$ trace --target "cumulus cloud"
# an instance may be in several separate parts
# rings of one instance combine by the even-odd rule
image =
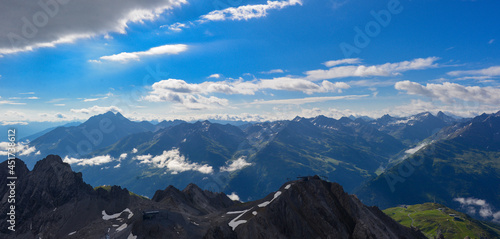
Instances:
[[[121,112],[123,111],[119,108],[115,106],[104,107],[98,106],[92,106],[94,107],[79,109],[71,109],[70,111],[74,113],[91,114],[89,115],[102,114],[111,111],[117,113],[117,112]]]
[[[460,198],[455,198],[452,200],[459,202],[462,208],[466,210],[468,214],[474,215],[478,214],[483,218],[488,219],[492,219],[493,221],[500,222],[500,211],[494,212],[494,211],[491,205],[484,200],[471,197],[467,198],[459,197]]]
[[[236,201],[240,201],[240,199],[238,195],[234,192],[233,192],[229,195],[227,195],[231,200]]]
[[[163,102],[165,101],[179,103],[190,109],[203,109],[224,107],[229,104],[228,100],[220,98],[214,96],[206,97],[206,95],[217,93],[229,95],[237,94],[244,95],[253,95],[258,91],[269,89],[273,90],[294,91],[300,91],[307,94],[333,92],[341,93],[343,89],[347,89],[351,87],[343,82],[337,82],[333,83],[328,81],[324,81],[320,83],[312,82],[301,78],[283,77],[278,78],[247,81],[240,80],[234,81],[220,81],[216,82],[208,81],[197,84],[188,83],[182,80],[174,79],[163,80],[152,85],[152,91],[143,99],[153,102]]]
[[[393,63],[387,63],[380,65],[373,65],[369,66],[363,65],[358,65],[336,66],[340,64],[351,64],[359,62],[359,59],[348,59],[326,62],[325,65],[334,67],[327,70],[314,70],[306,72],[307,78],[314,80],[322,80],[338,78],[353,77],[385,76],[397,75],[403,72],[411,70],[418,70],[437,67],[437,63],[434,62],[440,58],[434,57],[430,57],[426,58],[419,58],[409,61],[405,61]]]
[[[221,10],[216,10],[209,13],[200,17],[201,22],[212,21],[237,20],[236,21],[244,20],[248,20],[254,18],[259,18],[267,16],[269,10],[282,9],[286,7],[298,5],[303,5],[301,0],[286,0],[284,1],[267,1],[267,4],[248,5],[236,7],[232,7]]]
[[[133,148],[132,153],[134,153],[134,154],[138,152],[139,151],[135,148]]]
[[[166,11],[187,2],[186,0],[147,0],[143,1],[127,0],[109,0],[105,1],[93,0],[46,0],[42,1],[20,0],[7,0],[2,3],[0,14],[3,24],[0,25],[0,55],[32,50],[43,47],[53,47],[59,44],[72,43],[79,39],[88,38],[96,36],[107,36],[110,32],[125,34],[129,23],[140,23],[146,21],[153,21]]]
[[[100,57],[101,60],[114,61],[118,62],[125,63],[132,60],[139,61],[141,57],[148,56],[161,55],[165,55],[178,54],[187,50],[188,46],[184,44],[175,44],[173,45],[166,45],[155,47],[145,51],[131,52],[124,52],[108,56],[104,56]]]
[[[76,164],[82,166],[89,165],[87,166],[92,166],[104,164],[114,161],[115,159],[110,156],[110,155],[107,155],[103,156],[98,156],[91,158],[87,159],[83,158],[82,159],[69,157],[67,155],[62,161],[70,164]]]
[[[119,160],[122,160],[126,158],[127,157],[127,153],[123,153],[119,156]]]
[[[41,153],[36,152],[36,150],[35,146],[30,147],[29,144],[24,143],[20,142],[16,143],[13,147],[9,145],[9,142],[0,142],[0,155],[6,156],[9,152],[9,149],[14,148],[15,150],[15,154],[18,155],[23,156],[27,156],[32,154],[37,155]]]
[[[473,75],[476,76],[486,76],[490,77],[495,76],[500,76],[500,66],[493,66],[488,68],[477,70],[457,71],[452,71],[447,73],[448,75],[453,76]]]
[[[209,174],[213,173],[213,167],[206,164],[202,165],[197,163],[192,163],[187,160],[185,156],[181,155],[178,148],[174,148],[168,151],[163,151],[162,155],[153,156],[149,154],[147,155],[140,155],[133,158],[137,160],[144,164],[149,164],[159,168],[164,168],[172,172],[172,174],[176,174],[180,172],[189,171],[197,171],[204,174]]]
[[[245,157],[241,157],[236,160],[229,162],[227,166],[220,167],[220,171],[223,172],[232,172],[243,169],[245,167],[252,165],[251,163],[246,162]]]
[[[411,95],[419,95],[429,97],[429,98],[439,100],[445,103],[453,103],[457,100],[461,100],[475,102],[490,104],[500,104],[500,89],[492,87],[464,86],[454,83],[445,82],[441,84],[426,84],[425,86],[415,82],[407,81],[400,81],[395,84],[395,89],[405,91]]]

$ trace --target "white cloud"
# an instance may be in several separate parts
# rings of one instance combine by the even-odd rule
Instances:
[[[122,160],[126,158],[127,157],[127,153],[123,153],[119,156],[119,160]]]
[[[186,51],[188,48],[188,46],[184,44],[175,44],[173,45],[165,45],[152,48],[146,51],[130,52],[124,52],[108,56],[104,56],[100,57],[101,60],[114,61],[125,63],[131,60],[139,61],[141,57],[148,56],[160,55],[171,54],[177,54]]]
[[[459,202],[462,208],[466,209],[469,214],[475,215],[478,210],[480,216],[486,219],[487,219],[491,218],[493,221],[500,222],[500,211],[494,212],[493,209],[489,203],[482,199],[472,198],[474,197],[465,198],[459,197],[461,198],[455,198],[452,200]]]
[[[321,97],[315,97],[299,98],[289,99],[275,100],[261,101],[257,100],[251,103],[252,104],[287,104],[298,105],[310,103],[322,102],[336,100],[340,100],[357,99],[370,96],[371,95],[347,95],[343,96],[339,96]]]
[[[464,86],[454,83],[445,82],[441,84],[426,84],[425,86],[415,82],[407,81],[400,81],[395,84],[395,89],[405,91],[411,95],[419,95],[429,97],[429,98],[439,100],[445,103],[453,103],[459,100],[492,104],[500,104],[500,89],[491,87],[468,86]]]
[[[500,66],[493,66],[488,68],[477,70],[457,71],[452,71],[447,73],[448,75],[453,76],[471,75],[488,76],[492,77],[493,76],[500,76]]]
[[[267,11],[277,9],[282,9],[289,6],[302,5],[302,0],[286,0],[284,1],[269,1],[265,4],[249,5],[228,8],[221,10],[216,10],[209,13],[200,17],[201,22],[212,21],[237,20],[237,21],[244,20],[248,20],[254,18],[259,18],[267,16]]]
[[[219,74],[213,74],[207,77],[210,78],[216,78],[217,79],[221,77],[221,75]]]
[[[234,192],[233,192],[229,195],[227,195],[228,197],[229,198],[233,201],[240,201],[240,199],[238,195]]]
[[[70,111],[74,113],[91,114],[91,115],[102,114],[110,111],[113,112],[121,112],[123,111],[119,108],[115,106],[104,107],[98,106],[92,106],[94,107],[79,109],[71,109]]]
[[[307,78],[313,80],[321,80],[338,78],[353,77],[385,76],[398,75],[402,72],[412,70],[418,70],[437,67],[437,63],[434,62],[440,58],[434,57],[429,57],[427,58],[419,58],[409,61],[405,61],[394,63],[387,63],[380,65],[373,65],[369,66],[361,65],[355,65],[339,66],[333,67],[327,70],[314,70],[306,72]],[[349,59],[343,60],[326,62],[325,64],[334,66],[340,64],[340,63],[345,64],[356,62],[358,60]]]
[[[133,148],[132,153],[134,153],[134,154],[138,152],[139,151],[135,148]]]
[[[232,172],[243,169],[245,167],[252,165],[252,164],[245,161],[245,157],[241,157],[236,160],[229,162],[228,166],[226,166],[220,167],[220,171],[223,172]]]
[[[186,171],[197,171],[204,174],[208,174],[213,173],[213,167],[206,164],[202,165],[196,163],[192,163],[187,160],[184,156],[180,154],[179,149],[175,148],[169,151],[165,151],[160,155],[155,156],[149,155],[140,155],[133,158],[137,160],[144,164],[149,164],[159,168],[165,168],[175,174]]]
[[[88,159],[83,158],[83,159],[74,158],[66,156],[62,161],[70,164],[76,164],[82,166],[88,165],[91,166],[105,164],[113,161],[116,160],[109,155],[104,155],[106,156],[98,156]]]
[[[175,24],[168,25],[164,25],[159,28],[162,28],[167,27],[169,30],[174,31],[182,31],[183,28],[189,28],[189,25],[188,25],[184,23],[173,23]]]
[[[15,101],[4,100],[0,100],[0,105],[4,104],[9,105],[26,105],[26,103],[14,102]]]
[[[27,156],[33,154],[34,152],[36,156],[37,155],[35,146],[30,147],[29,144],[24,143],[20,142],[16,143],[14,147],[9,146],[9,142],[0,142],[0,155],[4,155],[4,156],[8,155],[10,147],[15,149],[15,154],[18,155],[23,156]]]
[[[28,125],[28,123],[23,121],[2,121],[1,124],[2,126],[13,125]]]
[[[361,59],[357,58],[345,58],[347,59],[335,60],[329,61],[322,63],[326,66],[329,67],[333,67],[339,65],[347,64],[349,65],[353,64],[357,64],[361,62]]]
[[[72,43],[79,39],[90,38],[96,36],[105,36],[111,33],[126,33],[129,23],[141,23],[146,20],[151,21],[156,20],[163,12],[188,2],[184,0],[149,0],[145,1],[125,0],[109,0],[105,1],[93,0],[84,1],[58,0],[40,1],[20,0],[3,1],[0,11],[0,15],[5,23],[0,25],[0,55],[33,50],[42,47],[54,47],[59,44]],[[41,7],[40,3],[47,3],[47,7]]]
[[[153,102],[172,102],[181,104],[190,109],[205,109],[227,107],[230,102],[226,99],[219,98],[214,96],[206,97],[208,94],[219,93],[229,95],[237,94],[244,95],[253,95],[258,91],[269,89],[273,90],[296,91],[301,91],[307,94],[333,92],[341,93],[343,89],[347,89],[351,86],[343,82],[337,82],[333,83],[328,81],[324,81],[320,83],[312,82],[301,78],[281,77],[280,78],[266,79],[247,81],[240,80],[234,81],[224,81],[214,82],[208,81],[198,84],[194,84],[188,83],[182,80],[174,79],[163,80],[152,85],[152,91],[143,99]]]
[[[261,72],[259,73],[266,74],[274,74],[279,73],[283,73],[285,72],[281,69],[272,69],[272,70]]]

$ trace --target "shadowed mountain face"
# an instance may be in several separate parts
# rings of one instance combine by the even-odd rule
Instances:
[[[33,170],[29,171],[21,160],[16,160],[17,186],[17,215],[16,232],[8,232],[5,220],[0,222],[2,238],[104,238],[108,237],[113,238],[425,238],[421,233],[400,225],[388,217],[375,207],[366,207],[356,197],[346,194],[340,185],[323,181],[318,177],[308,177],[302,180],[290,182],[284,185],[277,191],[260,200],[244,203],[230,200],[225,194],[205,191],[192,184],[181,191],[171,186],[157,192],[152,200],[132,195],[125,189],[113,186],[108,191],[102,188],[94,189],[83,182],[81,174],[72,172],[70,166],[62,162],[61,157],[50,155],[37,163]],[[1,209],[4,213],[7,209],[6,197],[2,197]],[[6,172],[0,171],[1,183],[5,183]],[[4,186],[1,190],[2,195],[8,195]],[[0,166],[7,167],[5,161]]]
[[[59,127],[37,138],[30,143],[31,147],[35,147],[42,155],[55,154],[73,157],[80,157],[88,154],[94,151],[108,146],[128,135],[155,130],[155,126],[148,122],[132,122],[119,113],[108,112],[104,114],[91,117],[85,122],[77,126],[65,127]],[[26,160],[30,169],[34,164],[36,158],[32,157]]]
[[[75,127],[58,127],[29,144],[43,155],[50,153],[59,154],[70,162],[75,170],[84,173],[86,181],[92,185],[120,185],[142,195],[152,196],[158,187],[165,187],[170,184],[182,188],[193,182],[204,188],[228,192],[236,192],[243,200],[252,200],[260,198],[273,191],[290,178],[302,175],[323,175],[342,184],[349,192],[382,169],[397,156],[403,154],[409,145],[413,145],[415,140],[428,136],[438,129],[453,122],[453,119],[441,113],[436,116],[426,113],[406,118],[395,118],[385,116],[376,121],[368,121],[361,119],[342,118],[338,120],[321,116],[309,119],[298,117],[293,120],[248,124],[239,126],[218,124],[207,121],[188,123],[181,121],[165,121],[155,125],[145,122],[132,122],[125,118],[120,113],[108,113],[92,117],[84,123]],[[31,155],[27,160],[29,169],[33,165],[38,156]],[[414,133],[424,133],[417,137]]]
[[[440,132],[440,140],[425,147],[399,164],[388,170],[376,178],[368,182],[355,192],[367,205],[377,205],[383,208],[392,207],[402,204],[415,204],[435,201],[456,209],[464,211],[471,205],[461,204],[460,199],[482,200],[484,205],[488,205],[488,211],[492,213],[472,214],[477,218],[485,220],[496,220],[492,214],[500,210],[500,145],[500,112],[495,114],[484,114],[475,118],[470,121],[447,128]]]

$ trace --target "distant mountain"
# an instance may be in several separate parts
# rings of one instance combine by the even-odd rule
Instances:
[[[186,123],[186,122],[182,120],[178,120],[168,121],[164,120],[155,125],[155,127],[154,131],[158,131],[162,129],[168,128],[174,126],[184,123]]]
[[[440,112],[435,116],[428,112],[424,112],[419,114],[407,117],[394,117],[386,115],[372,122],[370,122],[380,130],[389,134],[400,140],[407,145],[414,145],[438,132],[443,128],[458,122],[461,120],[446,115],[442,112]]]
[[[124,137],[131,134],[150,131],[154,130],[155,126],[148,122],[132,122],[119,113],[108,112],[104,114],[91,117],[85,122],[77,126],[65,127],[59,127],[37,138],[30,143],[30,147],[34,147],[41,152],[41,155],[53,154],[57,154],[74,157],[79,157],[90,153],[95,150],[103,148],[112,144]],[[30,158],[27,162],[29,167],[33,166],[35,158]]]
[[[85,180],[93,185],[114,184],[126,187],[142,195],[152,196],[158,187],[165,187],[170,184],[180,187],[186,187],[189,183],[194,182],[204,186],[207,181],[205,178],[213,172],[218,172],[220,167],[226,166],[227,162],[234,160],[240,150],[250,147],[245,138],[245,134],[238,126],[214,124],[207,121],[192,123],[183,123],[154,132],[144,132],[127,136],[118,141],[114,144],[94,152],[86,158],[108,155],[116,160],[109,163],[94,165],[74,165],[75,170],[83,172],[85,176]],[[163,161],[147,163],[137,159],[147,157],[149,155]],[[127,154],[126,158],[119,159],[123,153]],[[218,189],[222,190],[223,184]]]
[[[346,194],[340,185],[323,181],[317,177],[307,177],[301,180],[288,182],[277,191],[260,200],[244,203],[230,200],[225,194],[201,190],[198,186],[191,184],[181,191],[171,187],[156,192],[152,200],[132,195],[128,190],[113,186],[108,190],[101,188],[94,189],[83,182],[81,174],[72,172],[70,166],[62,162],[61,157],[51,155],[38,162],[31,172],[21,160],[16,160],[16,173],[18,177],[16,189],[19,196],[16,205],[16,232],[9,231],[7,219],[0,221],[0,236],[6,238],[158,238],[253,238],[257,235],[261,238],[406,238],[426,238],[421,232],[400,225],[377,208],[364,206],[356,197]],[[8,211],[7,197],[2,197],[0,210],[4,212]],[[6,184],[7,175],[5,170],[0,172],[0,182]],[[1,187],[0,194],[7,195],[8,187]],[[2,162],[0,166],[7,167],[7,162]]]
[[[402,162],[362,186],[356,193],[361,200],[370,205],[377,205],[383,208],[392,207],[402,204],[417,204],[435,200],[451,208],[465,210],[471,206],[463,203],[461,199],[481,200],[482,204],[487,205],[489,213],[483,213],[474,215],[487,220],[493,220],[493,213],[500,210],[500,145],[500,113],[494,114],[484,114],[469,121],[445,128],[440,133],[441,139],[423,148]]]
[[[43,135],[57,128],[58,127],[68,127],[77,126],[81,124],[81,122],[71,122],[60,126],[54,127],[49,128],[36,133],[23,138],[19,140],[19,141],[23,142],[27,140],[31,141],[30,142]]]
[[[500,225],[480,221],[476,220],[465,214],[436,203],[424,203],[426,204],[408,205],[404,205],[384,210],[385,213],[399,223],[408,227],[412,226],[421,230],[423,234],[430,238],[438,238],[443,237],[449,239],[453,238],[462,239],[467,237],[472,238],[500,238]]]
[[[390,156],[402,150],[404,146],[391,136],[377,130],[361,120],[355,121],[345,118],[337,120],[321,116],[315,118],[307,119],[298,117],[293,120],[274,124],[260,124],[247,128],[247,132],[253,137],[252,142],[256,142],[254,148],[259,149],[247,159],[253,165],[232,173],[226,192],[236,191],[245,201],[256,197],[260,197],[273,190],[288,179],[298,176],[315,174],[327,176],[331,180],[341,183],[349,191],[374,174],[379,167],[389,161]],[[254,135],[261,135],[256,140]]]
[[[408,135],[412,137],[411,132],[427,132],[420,139],[452,121],[442,114],[437,118],[426,112],[406,119],[406,123],[387,115],[375,121],[367,121],[361,118],[352,119],[345,117],[338,120],[322,116],[307,119],[298,117],[293,120],[245,124],[237,126],[229,124],[224,125],[207,121],[189,123],[182,121],[164,121],[154,125],[148,122],[133,122],[118,114],[108,113],[92,117],[86,122],[76,127],[58,128],[36,139],[29,145],[41,151],[41,155],[49,153],[57,153],[69,158],[75,170],[84,172],[85,180],[92,185],[111,184],[126,187],[142,195],[152,197],[157,187],[165,187],[169,184],[182,188],[193,182],[204,188],[237,193],[246,201],[262,197],[277,188],[288,179],[303,175],[322,175],[339,182],[350,192],[363,182],[379,173],[391,162],[397,162],[394,158],[404,153],[411,144],[392,135]],[[103,120],[110,124],[116,130],[106,133],[98,127],[107,126],[98,124]],[[32,165],[37,155],[27,158]],[[102,132],[102,139],[98,136]]]

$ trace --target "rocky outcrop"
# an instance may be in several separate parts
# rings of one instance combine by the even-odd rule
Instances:
[[[361,239],[372,238],[427,238],[422,234],[412,229],[403,226],[397,223],[375,207],[368,207],[362,204],[355,196],[346,194],[339,184],[326,182],[316,177],[309,177],[304,180],[291,182],[285,185],[277,192],[268,196],[263,203],[262,200],[238,209],[245,212],[232,217],[241,216],[235,222],[242,222],[235,228],[231,228],[231,223],[213,228],[206,234],[205,238],[341,238],[357,238]]]

